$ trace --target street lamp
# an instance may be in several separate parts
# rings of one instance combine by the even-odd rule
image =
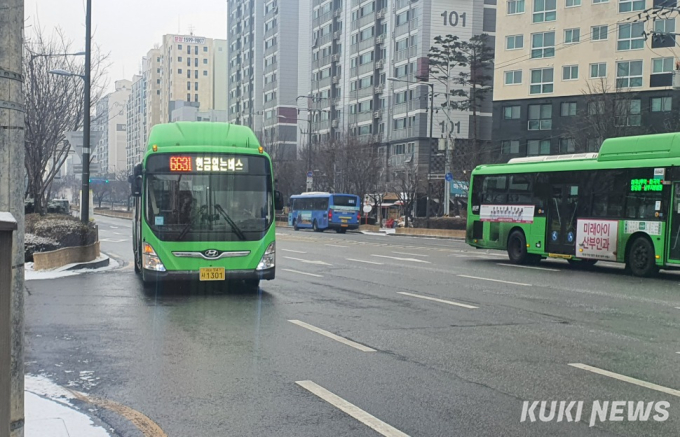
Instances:
[[[429,123],[429,133],[428,174],[427,187],[426,210],[427,227],[429,228],[430,210],[430,182],[429,178],[431,169],[432,151],[433,128],[434,110],[434,83],[425,82],[421,79],[415,84],[425,85],[430,88]],[[391,77],[386,79],[389,81],[395,82],[414,83],[409,81]],[[446,182],[446,187],[448,190],[448,182]],[[448,202],[448,195],[447,200]]]
[[[63,76],[72,77],[81,77],[84,81],[84,108],[82,161],[82,184],[81,221],[85,223],[89,223],[89,180],[90,140],[90,117],[91,95],[90,94],[91,82],[91,0],[86,0],[86,33],[85,52],[77,52],[72,55],[85,55],[85,68],[84,75],[74,73],[61,69],[50,70],[48,73]]]

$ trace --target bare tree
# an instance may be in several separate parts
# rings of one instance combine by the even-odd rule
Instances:
[[[67,158],[70,146],[65,139],[65,132],[81,129],[84,115],[83,100],[83,83],[79,78],[55,76],[48,71],[59,69],[82,75],[85,73],[81,58],[62,55],[73,52],[71,41],[67,40],[58,28],[52,36],[47,36],[42,29],[37,31],[33,37],[24,41],[25,54],[23,63],[25,103],[26,110],[25,121],[25,164],[28,180],[28,194],[33,198],[36,212],[44,214],[48,189]],[[103,55],[95,48],[92,57],[92,107],[87,109],[92,110],[104,91],[106,84],[103,75],[108,64],[107,55]]]
[[[586,87],[582,92],[586,99],[586,107],[581,109],[572,119],[571,123],[565,130],[565,138],[569,140],[574,139],[573,151],[597,151],[603,140],[610,138],[644,134],[649,132],[649,128],[642,124],[642,109],[638,94],[627,89],[612,87],[604,77],[598,81],[588,83]]]
[[[413,221],[413,212],[418,197],[426,190],[426,181],[423,177],[423,172],[419,170],[417,164],[412,162],[406,165],[401,169],[394,172],[394,176],[391,185],[391,190],[395,192],[404,209],[405,217],[405,226],[409,227],[409,219]]]
[[[120,170],[109,176],[109,180],[110,190],[109,199],[111,203],[111,208],[114,208],[115,203],[121,203],[127,200],[130,195],[130,186],[128,180],[128,174],[127,170]]]

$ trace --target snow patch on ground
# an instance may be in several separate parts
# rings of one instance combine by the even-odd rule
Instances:
[[[109,433],[103,428],[94,424],[88,416],[76,410],[69,401],[74,397],[69,391],[55,384],[43,376],[25,375],[25,437],[110,437]]]
[[[25,280],[39,280],[54,279],[77,275],[85,273],[98,272],[106,271],[115,269],[119,267],[119,264],[113,259],[108,257],[107,255],[101,254],[94,262],[103,260],[109,258],[109,265],[104,267],[92,269],[67,270],[71,267],[75,266],[77,264],[69,264],[56,269],[35,271],[33,268],[34,264],[31,262],[25,263]]]

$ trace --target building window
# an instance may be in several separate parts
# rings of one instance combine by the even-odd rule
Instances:
[[[203,59],[203,64],[208,64],[208,59],[206,58]]]
[[[619,100],[615,102],[615,126],[641,126],[641,99],[631,99],[629,100]]]
[[[669,73],[673,71],[673,57],[667,57],[665,58],[652,58],[653,67],[652,74]]]
[[[191,97],[190,93],[187,93],[187,97],[186,101],[189,102],[191,101]]]
[[[609,0],[592,0],[593,4],[606,3],[608,3]]]
[[[641,87],[643,82],[642,75],[642,61],[624,61],[620,62],[617,62],[617,73],[616,88],[628,88]]]
[[[565,41],[564,39],[565,44],[576,43],[580,42],[580,30],[579,28],[575,28],[573,29],[569,29],[565,30]]]
[[[544,94],[553,92],[553,68],[545,68],[543,69],[531,70],[531,75],[530,94]]]
[[[195,60],[194,64],[196,64],[193,66],[198,67],[199,65],[199,60],[198,58],[194,58]]]
[[[178,50],[182,50],[182,47],[184,47],[180,44],[178,44]]]
[[[195,51],[194,49],[194,54],[197,55],[199,54],[199,47],[197,46],[194,47]]]
[[[515,119],[519,119],[520,117],[521,112],[521,108],[518,104],[513,106],[507,106],[503,107],[503,118],[506,120]]]
[[[577,104],[576,102],[562,102],[561,105],[561,116],[565,117],[568,116],[576,116]]]
[[[188,81],[187,84],[187,90],[191,90],[191,82]]]
[[[654,21],[654,31],[655,33],[652,39],[652,48],[675,47],[675,18],[669,19],[660,19]]]
[[[187,58],[187,66],[191,66],[191,59],[189,58]]]
[[[194,99],[195,97],[195,102],[199,102],[199,95],[197,94],[195,94]]]
[[[206,70],[203,71],[203,76],[208,76],[208,71]]]
[[[563,66],[563,80],[577,80],[578,78],[578,65],[574,65],[570,66]]]
[[[586,147],[588,152],[598,152],[601,144],[602,142],[603,141],[598,138],[588,138],[586,141]]]
[[[183,70],[182,69],[178,69],[178,74],[182,74],[183,72]]]
[[[552,21],[556,21],[556,0],[534,0],[533,18],[533,22],[535,23]]]
[[[605,102],[600,100],[596,101],[594,101],[588,102],[588,114],[591,115],[601,115],[605,113]]]
[[[523,35],[514,35],[510,36],[506,36],[506,50],[511,50],[522,49],[523,47]]]
[[[508,3],[508,14],[515,14],[524,13],[525,9],[525,1],[523,0],[509,0]]]
[[[552,127],[552,104],[544,104],[540,105],[528,105],[528,130],[550,130]]]
[[[203,52],[208,52],[208,47],[206,46],[203,47]]]
[[[191,46],[187,46],[187,54],[191,54]]]
[[[638,23],[634,23],[620,24],[618,28],[618,35],[617,50],[629,50],[642,49],[644,46],[644,25],[643,21]]]
[[[194,73],[194,78],[197,79],[198,79],[199,75],[199,71],[197,70],[195,70]]]
[[[527,155],[546,155],[550,154],[550,140],[528,140],[527,143]]]
[[[522,71],[520,70],[515,70],[513,71],[506,71],[505,74],[505,85],[514,85],[521,84],[522,82]]]
[[[619,0],[619,12],[624,12],[639,11],[645,9],[645,0]]]
[[[553,57],[555,52],[555,32],[545,32],[543,33],[538,33],[532,34],[532,45],[531,58],[538,58]]]
[[[572,7],[581,6],[581,0],[566,0],[566,7]]]
[[[598,41],[605,40],[607,39],[608,31],[608,26],[606,25],[598,25],[600,26],[595,26],[591,27],[591,39],[594,41]]]
[[[182,62],[183,59],[180,55],[178,58],[178,62]]]
[[[651,112],[670,112],[672,109],[672,97],[660,97],[656,98],[651,98]]]
[[[518,154],[519,152],[519,147],[520,143],[519,140],[507,140],[501,142],[501,153],[506,155],[513,154]]]
[[[559,153],[561,154],[574,153],[575,151],[575,140],[572,138],[560,138],[559,143]]]
[[[593,78],[597,78],[606,77],[607,74],[606,63],[593,63],[595,64],[590,64],[590,77]]]
[[[198,89],[199,83],[197,82],[195,82],[194,86],[195,84],[194,90],[197,91],[198,91]]]

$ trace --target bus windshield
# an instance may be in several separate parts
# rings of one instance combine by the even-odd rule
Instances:
[[[155,234],[163,241],[255,241],[261,239],[273,221],[272,191],[271,180],[263,175],[207,173],[209,174],[151,174],[147,176],[147,222]]]
[[[340,209],[336,207],[341,207],[346,210],[359,210],[360,207],[357,196],[349,195],[333,195],[333,204],[336,209]]]

